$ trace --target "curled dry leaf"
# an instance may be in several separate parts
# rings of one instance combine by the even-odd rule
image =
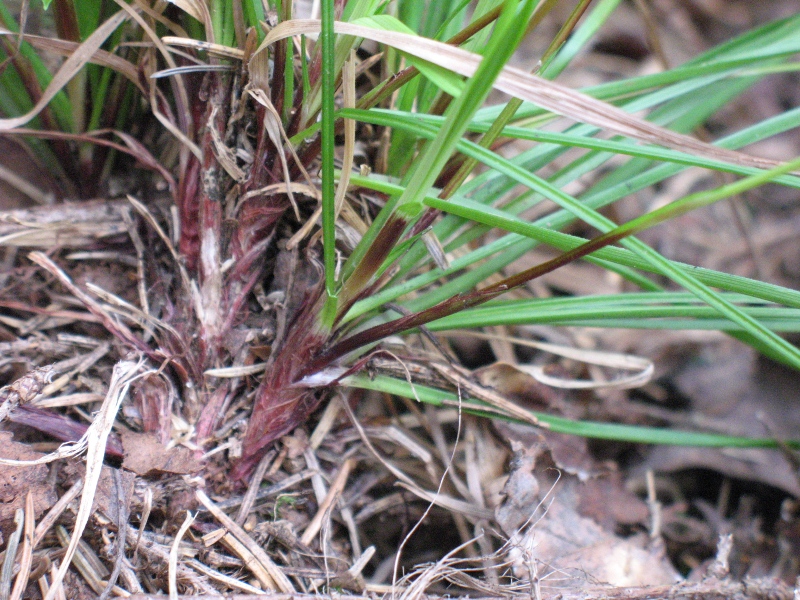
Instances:
[[[608,381],[580,380],[552,376],[541,366],[530,364],[516,365],[518,369],[529,374],[540,383],[563,389],[596,389],[605,388],[628,389],[642,386],[649,382],[654,372],[654,364],[651,360],[633,355],[583,349],[561,345],[537,342],[532,342],[530,345],[559,356],[592,365],[602,366],[622,371],[632,372],[632,374],[619,376]]]
[[[514,366],[506,363],[496,363],[481,369],[475,373],[476,377],[482,384],[495,390],[510,400],[526,408],[531,407],[575,419],[583,417],[582,409],[572,403],[566,401],[566,392],[552,387],[538,381],[529,374]],[[604,470],[590,454],[586,438],[546,430],[497,420],[493,425],[504,438],[531,448],[544,443],[550,452],[554,462],[558,468],[585,481]]]
[[[630,354],[576,348],[564,345],[509,338],[511,342],[522,342],[525,346],[535,348],[559,356],[590,365],[599,366],[630,373],[614,377],[609,380],[576,379],[552,375],[545,367],[533,364],[520,364],[496,363],[499,369],[503,369],[507,378],[514,370],[531,377],[541,384],[561,389],[603,389],[607,388],[628,389],[642,386],[649,382],[656,368],[651,360]],[[500,373],[493,373],[491,369],[484,373],[487,379],[484,383],[494,385],[494,380],[500,377]],[[520,379],[516,375],[511,379]],[[501,388],[506,385],[500,382]]]

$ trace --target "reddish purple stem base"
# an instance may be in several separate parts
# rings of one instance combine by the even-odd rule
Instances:
[[[271,443],[305,422],[320,401],[318,390],[296,385],[308,372],[308,367],[328,338],[319,332],[316,320],[318,313],[317,301],[308,301],[290,327],[286,338],[278,350],[274,360],[269,364],[263,380],[256,392],[256,399],[243,444],[242,458],[233,470],[232,477],[237,480],[246,480],[265,453]]]

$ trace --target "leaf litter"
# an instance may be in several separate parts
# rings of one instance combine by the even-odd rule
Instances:
[[[336,391],[319,419],[282,438],[260,462],[245,493],[229,480],[230,462],[239,456],[258,355],[244,351],[245,343],[262,346],[266,357],[290,319],[279,307],[298,303],[314,276],[294,273],[261,292],[266,317],[227,339],[235,365],[208,365],[209,404],[219,418],[191,420],[202,410],[197,401],[164,370],[165,354],[141,341],[135,262],[123,261],[114,292],[96,285],[105,263],[78,284],[78,260],[61,249],[106,249],[131,256],[125,200],[4,214],[3,246],[17,271],[6,277],[0,328],[5,386],[0,392],[10,432],[4,432],[0,529],[8,542],[0,586],[2,597],[78,598],[111,594],[139,598],[204,594],[207,598],[250,596],[267,590],[297,598],[342,591],[355,597],[400,596],[409,600],[444,594],[544,597],[792,597],[798,550],[797,460],[788,448],[780,459],[790,466],[779,473],[748,456],[708,458],[708,450],[657,447],[637,462],[638,447],[602,443],[501,422],[494,425],[462,413],[459,405],[438,409],[364,390]],[[769,401],[776,375],[756,374],[753,357],[734,356],[719,339],[702,340],[678,334],[659,341],[587,331],[520,331],[586,351],[559,359],[506,338],[512,360],[471,371],[444,363],[424,337],[400,346],[387,361],[369,365],[474,397],[519,401],[524,408],[541,407],[569,417],[675,424],[686,418],[730,433],[736,425],[745,433],[787,437],[798,428],[785,422],[787,393],[754,424],[737,416]],[[644,381],[654,366],[662,371],[633,399],[603,367],[626,368]],[[130,201],[171,257],[178,257],[166,221]],[[210,330],[221,325],[213,303],[221,292],[213,285],[195,293]],[[66,62],[56,90],[80,60],[110,60],[89,43],[76,60]],[[721,406],[712,396],[731,399],[733,386],[747,406],[709,415]],[[686,359],[687,352],[711,341],[704,365]],[[14,247],[46,249],[29,257],[41,270],[18,259]],[[751,229],[752,243],[740,251],[755,262],[760,234]],[[315,192],[293,181],[285,190],[316,199]],[[669,405],[674,387],[690,409]],[[569,293],[568,278],[561,278],[548,290]],[[720,483],[708,486],[700,469],[711,470]],[[165,326],[179,349],[183,332]],[[13,416],[28,408],[37,410],[22,423]],[[547,384],[579,381],[569,392]],[[282,152],[282,131],[268,134]],[[86,449],[85,464],[66,461]],[[791,263],[785,256],[769,268],[776,271]],[[157,328],[162,321],[144,310],[144,318]],[[678,364],[681,370],[666,374],[663,364]],[[684,241],[658,238],[655,243],[682,245]],[[43,425],[51,412],[61,425]],[[65,422],[74,422],[76,434],[66,431]]]

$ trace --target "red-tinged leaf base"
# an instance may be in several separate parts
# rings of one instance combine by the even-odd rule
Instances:
[[[277,351],[256,393],[256,399],[243,444],[242,457],[232,473],[235,480],[245,480],[262,458],[270,444],[306,421],[310,414],[319,404],[321,398],[319,390],[298,385],[298,381],[308,374],[309,365],[327,341],[327,336],[321,333],[317,324],[319,302],[308,301],[290,327],[285,340]]]

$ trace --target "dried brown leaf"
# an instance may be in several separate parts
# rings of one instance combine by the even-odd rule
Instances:
[[[31,110],[19,117],[0,119],[0,131],[13,129],[27,123],[42,111],[58,92],[62,90],[67,84],[87,63],[91,62],[92,58],[107,39],[128,17],[124,12],[120,11],[98,26],[95,30],[67,59],[56,73],[42,95]]]
[[[581,515],[578,509],[582,485],[575,477],[565,476],[555,483],[550,483],[549,468],[536,469],[537,450],[523,450],[517,454],[512,472],[505,488],[506,500],[497,511],[497,519],[508,538],[508,553],[515,576],[559,592],[573,592],[584,589],[588,583],[603,583],[618,587],[673,584],[681,579],[658,547],[647,547],[641,540],[634,538],[623,539],[604,529],[593,520]]]
[[[43,465],[30,465],[28,461],[35,461],[43,455],[31,450],[27,445],[12,441],[12,434],[8,432],[0,432],[0,445],[4,459],[16,461],[22,466],[0,465],[0,523],[6,523],[13,519],[17,509],[23,509],[25,505],[25,493],[31,491],[34,495],[34,517],[38,517],[55,503],[57,499],[54,487],[48,480],[48,468]]]
[[[123,467],[132,471],[141,476],[156,472],[185,474],[197,471],[203,466],[195,457],[193,452],[187,448],[177,447],[167,449],[156,438],[154,434],[142,434],[129,431],[121,431],[120,435],[125,453]]]
[[[138,88],[143,94],[147,94],[138,76],[136,66],[119,56],[103,50],[97,50],[87,62],[112,69],[125,77]],[[29,34],[25,33],[24,40],[35,48],[60,54],[64,56],[70,56],[78,50],[80,44],[71,41]],[[7,29],[0,27],[0,35],[17,35]]]

